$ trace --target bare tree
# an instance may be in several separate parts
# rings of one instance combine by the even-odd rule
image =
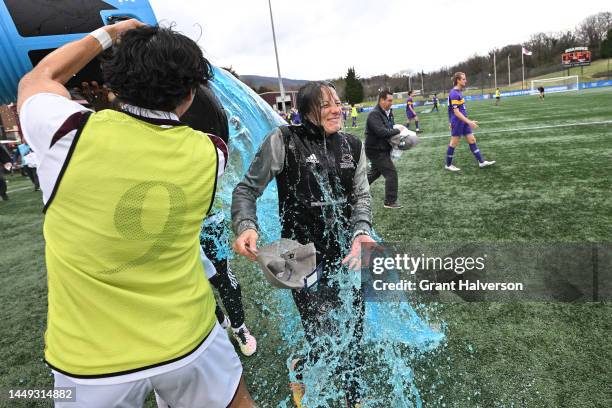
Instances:
[[[576,28],[576,37],[585,45],[589,47],[592,52],[594,58],[598,58],[601,53],[601,43],[605,38],[608,31],[612,26],[612,13],[608,12],[602,12],[588,17]]]

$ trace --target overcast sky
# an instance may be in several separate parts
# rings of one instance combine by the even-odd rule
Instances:
[[[527,41],[532,33],[572,29],[587,16],[602,11],[612,11],[612,3],[608,0],[588,0],[567,5],[534,0],[495,1],[473,0],[454,1],[450,0],[419,1],[402,0],[272,0],[272,4],[282,77],[294,79],[328,79],[344,76],[348,67],[354,66],[358,75],[364,77],[380,74],[393,74],[404,70],[427,71],[454,64],[476,53],[483,54],[496,47]],[[277,76],[268,5],[268,0],[233,0],[215,1],[193,0],[150,0],[158,19],[176,22],[180,31],[195,39],[200,38],[199,22],[203,31],[199,42],[208,58],[217,66],[233,66],[238,73],[271,76]]]

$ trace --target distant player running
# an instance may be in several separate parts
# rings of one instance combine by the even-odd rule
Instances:
[[[408,98],[406,102],[406,112],[407,120],[406,127],[409,129],[412,121],[415,121],[416,128],[416,132],[421,132],[419,125],[419,119],[414,108],[414,102],[412,96],[415,91],[409,90],[408,94]]]
[[[501,94],[499,88],[496,88],[495,95],[495,106],[498,106],[500,102],[501,96]]]
[[[432,99],[433,106],[432,111],[433,113],[434,109],[436,112],[439,112],[439,100],[437,96],[437,94],[433,94]]]
[[[539,94],[539,98],[542,102],[544,100],[545,96],[545,90],[543,86],[539,86],[541,87],[538,87]]]
[[[453,157],[455,149],[459,143],[461,137],[465,137],[470,147],[470,149],[479,163],[480,168],[486,167],[495,164],[495,161],[488,161],[484,160],[476,144],[476,140],[473,134],[472,129],[478,128],[478,122],[468,119],[462,92],[466,85],[467,81],[465,74],[462,72],[456,72],[453,78],[454,84],[454,88],[450,91],[448,101],[448,112],[451,131],[451,139],[448,148],[445,169],[452,171],[459,171],[460,169],[452,164]]]

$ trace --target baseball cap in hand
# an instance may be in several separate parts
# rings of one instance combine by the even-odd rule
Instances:
[[[264,275],[270,284],[278,288],[289,289],[307,289],[316,283],[320,278],[322,271],[322,267],[317,267],[316,260],[316,250],[313,243],[303,245],[296,241],[284,238],[259,248],[256,259],[263,269]]]
[[[414,147],[418,144],[419,140],[418,135],[414,132],[408,129],[404,126],[399,124],[394,125],[394,129],[399,129],[400,133],[390,138],[389,143],[392,147],[401,150],[406,150],[410,149]]]

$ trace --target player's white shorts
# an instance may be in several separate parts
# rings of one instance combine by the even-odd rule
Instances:
[[[182,367],[172,371],[140,380],[125,383],[108,385],[90,385],[76,384],[71,378],[54,371],[55,387],[75,387],[76,402],[55,402],[55,408],[109,408],[113,407],[130,408],[141,408],[148,395],[154,390],[169,405],[174,408],[186,407],[226,408],[231,402],[237,390],[242,373],[242,366],[238,356],[224,329],[211,331],[217,335],[197,359]]]

